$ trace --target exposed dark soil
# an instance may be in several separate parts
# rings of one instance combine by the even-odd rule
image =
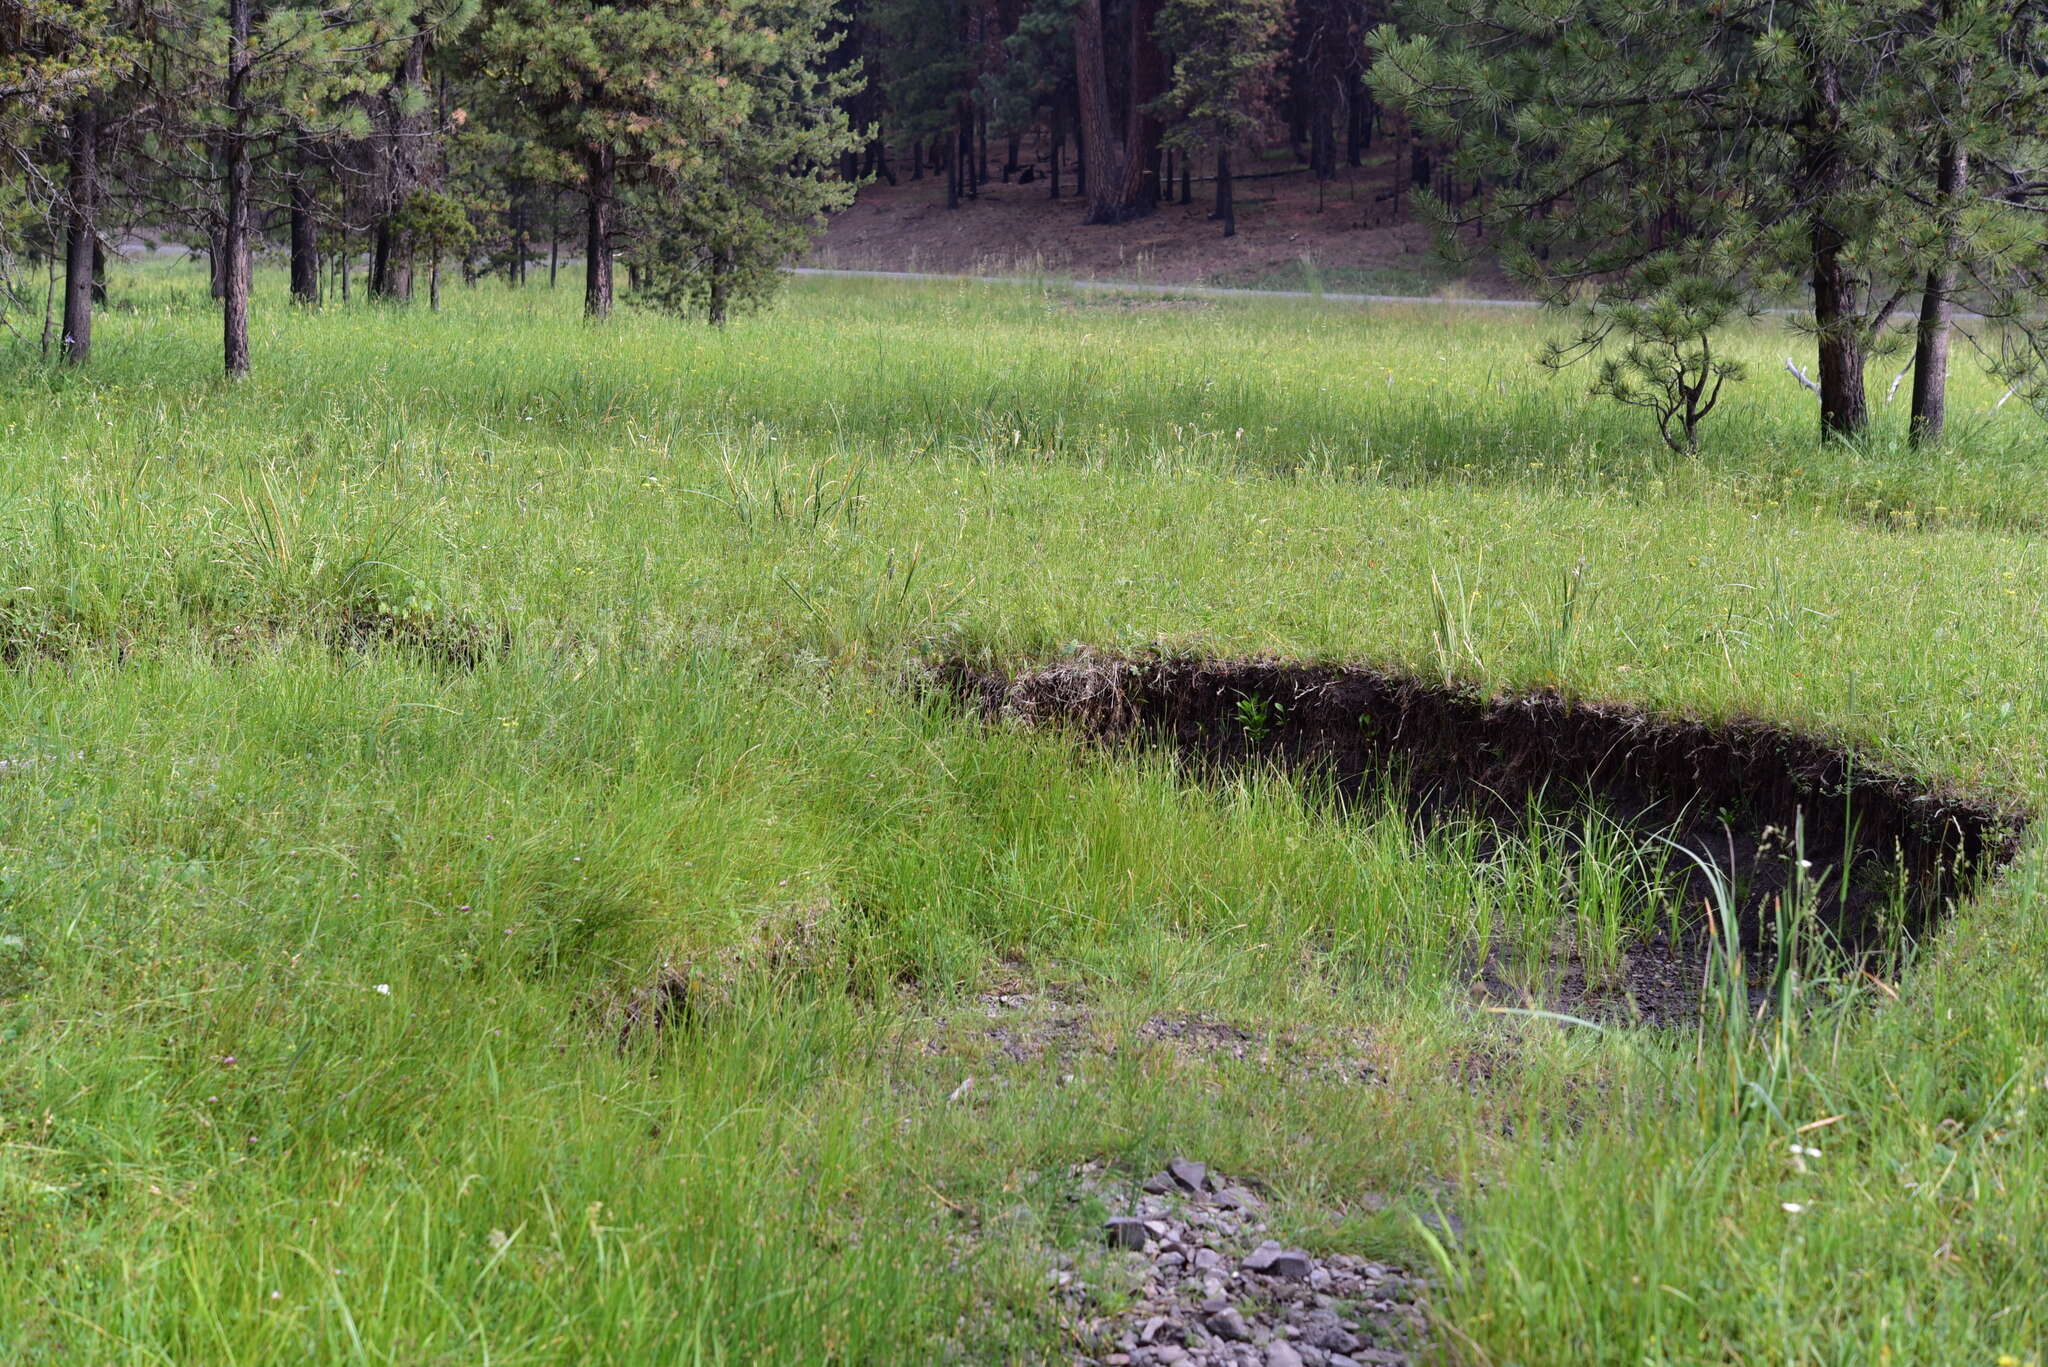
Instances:
[[[1168,747],[1208,773],[1273,763],[1326,780],[1340,801],[1393,787],[1419,821],[1473,816],[1512,830],[1534,810],[1590,802],[1644,835],[1661,835],[1713,862],[1736,888],[1746,943],[1762,942],[1802,851],[1826,929],[1853,956],[1883,944],[1886,911],[1904,902],[1904,931],[1919,932],[2011,858],[2030,814],[1895,773],[1830,740],[1754,719],[1711,724],[1547,691],[1489,696],[1381,669],[1268,661],[1084,656],[1012,676],[953,662],[940,671],[945,686],[989,715],[1072,729],[1092,741]],[[1627,1005],[1644,1020],[1679,1019],[1695,1013],[1706,950],[1702,922],[1677,942],[1632,945],[1617,984],[1592,984],[1569,962],[1545,996],[1549,1004]],[[1473,991],[1482,1000],[1513,999],[1515,991],[1483,971]],[[1688,888],[1687,905],[1703,909],[1711,887],[1702,871]]]
[[[493,627],[459,614],[419,610],[407,611],[380,605],[350,606],[336,613],[329,635],[336,648],[366,652],[379,647],[410,651],[438,666],[467,671],[510,653],[511,629],[502,625]]]

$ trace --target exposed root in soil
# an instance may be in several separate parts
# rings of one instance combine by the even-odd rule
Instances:
[[[1392,788],[1419,822],[1471,817],[1514,831],[1534,812],[1590,803],[1648,840],[1659,836],[1712,863],[1735,889],[1746,944],[1760,944],[1793,884],[1799,858],[1826,932],[1851,957],[1878,950],[1897,932],[1918,933],[2013,857],[2029,814],[1900,775],[1830,740],[1753,719],[1718,724],[1655,715],[1625,704],[1576,700],[1551,691],[1491,696],[1381,669],[1254,660],[1140,659],[1088,655],[1011,676],[953,661],[938,670],[941,685],[991,718],[1072,730],[1090,741],[1165,747],[1209,774],[1268,763],[1318,777],[1343,801]],[[1592,983],[1569,962],[1560,964],[1566,1005],[1626,993],[1640,1019],[1690,1015],[1705,962],[1703,924],[1696,921],[1677,943],[1631,945],[1617,982]],[[1703,909],[1712,890],[1707,875],[1678,858],[1688,908]],[[1495,1001],[1515,995],[1482,967],[1475,994]]]

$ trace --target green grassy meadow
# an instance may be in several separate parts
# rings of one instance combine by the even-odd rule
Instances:
[[[1863,446],[1817,447],[1811,399],[1782,367],[1811,346],[1768,319],[1738,341],[1752,367],[1690,461],[1666,453],[1649,423],[1530,363],[1553,321],[1532,312],[1072,296],[1058,289],[802,280],[775,310],[716,332],[633,311],[590,328],[573,289],[448,288],[443,310],[288,306],[278,272],[260,277],[250,381],[225,385],[202,273],[181,267],[119,277],[87,370],[0,357],[0,1358],[21,1363],[1064,1362],[1077,1350],[1045,1288],[1051,1252],[1095,1246],[1101,1211],[1069,1199],[1078,1162],[1142,1177],[1182,1152],[1260,1182],[1290,1238],[1429,1271],[1435,1360],[1463,1363],[2032,1364],[2048,1356],[2048,899],[2039,847],[1922,943],[1902,974],[1750,1030],[1636,1032],[1475,1010],[1458,965],[1473,937],[1558,934],[1528,897],[1543,857],[1412,834],[1389,813],[1336,814],[1283,775],[1199,784],[1160,757],[1089,754],[1061,736],[983,725],[904,685],[940,657],[1014,665],[1089,648],[1360,661],[1491,689],[1542,685],[1704,718],[1753,715],[1828,733],[1929,778],[2038,808],[2048,797],[2048,427],[1958,358],[1948,449],[1909,452],[1895,357],[1871,366],[1878,428]],[[997,991],[1084,1009],[1086,1046],[1010,1060],[979,1029]],[[1159,1018],[1216,1020],[1285,1046],[1238,1057],[1172,1047],[1141,1027]],[[692,1009],[657,1033],[621,1024],[664,973],[690,981]],[[1414,1217],[1442,1206],[1465,1224],[1447,1246]]]

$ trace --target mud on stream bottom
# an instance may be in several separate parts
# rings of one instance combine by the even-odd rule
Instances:
[[[1745,949],[1768,948],[1778,909],[1800,884],[1818,890],[1813,909],[1826,938],[1855,963],[1877,955],[1897,934],[1920,934],[2012,858],[2031,814],[1891,771],[1839,743],[1748,718],[1714,724],[1547,692],[1487,695],[1380,669],[1256,660],[1145,658],[1085,655],[1012,675],[953,660],[937,670],[939,686],[990,719],[1068,730],[1096,743],[1164,748],[1184,759],[1198,776],[1221,777],[1257,766],[1276,766],[1317,780],[1343,804],[1391,790],[1418,825],[1474,819],[1507,835],[1526,826],[1532,813],[1596,809],[1647,847],[1662,839],[1712,865],[1732,889]],[[1539,996],[1545,1007],[1667,1024],[1696,1016],[1711,943],[1713,882],[1691,857],[1673,856],[1685,914],[1676,931],[1626,945],[1619,974],[1594,976],[1569,952],[1555,957]],[[1474,995],[1519,1004],[1535,1000],[1485,962],[1475,966]]]

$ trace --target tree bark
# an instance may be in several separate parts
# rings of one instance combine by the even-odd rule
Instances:
[[[1216,157],[1216,193],[1214,217],[1221,220],[1224,226],[1222,235],[1227,238],[1235,236],[1234,193],[1227,148],[1219,146]]]
[[[602,320],[611,315],[614,299],[611,243],[613,230],[615,154],[610,147],[591,147],[586,150],[586,285],[585,314],[589,319]]]
[[[1958,241],[1953,214],[1968,181],[1968,150],[1951,140],[1943,146],[1937,184],[1943,210],[1950,218],[1942,243],[1942,260],[1927,273],[1917,332],[1909,439],[1914,447],[1938,444],[1945,428],[1946,386],[1950,351]]]
[[[99,191],[97,159],[98,133],[98,110],[91,100],[82,101],[73,113],[66,195],[68,211],[61,356],[69,364],[83,364],[90,355],[94,297],[94,269]]]
[[[290,274],[292,299],[299,304],[316,305],[319,301],[319,266],[310,157],[301,141],[295,148],[295,162],[290,181]]]
[[[523,287],[526,280],[528,245],[527,241],[529,205],[528,199],[522,194],[515,202],[513,209],[512,251],[513,255],[509,279],[514,286]]]
[[[1867,428],[1868,412],[1864,378],[1863,322],[1856,304],[1856,282],[1845,254],[1849,243],[1833,216],[1845,186],[1847,169],[1840,127],[1841,90],[1839,72],[1823,57],[1809,67],[1815,88],[1808,120],[1805,177],[1812,207],[1808,225],[1813,258],[1812,279],[1817,337],[1822,432],[1827,435],[1855,436]]]
[[[731,253],[722,249],[713,253],[711,265],[707,314],[711,326],[722,328],[726,325],[729,306],[729,278],[731,270]]]
[[[1089,201],[1088,224],[1106,224],[1121,221],[1120,189],[1122,151],[1112,130],[1100,0],[1077,0],[1074,37],[1083,172]]]
[[[250,216],[251,152],[248,133],[249,115],[248,84],[251,61],[252,0],[228,0],[229,35],[229,75],[226,102],[230,131],[226,152],[225,224],[223,230],[223,326],[225,374],[233,380],[249,373],[248,309],[251,278],[248,233]]]
[[[1049,198],[1057,201],[1061,194],[1061,162],[1064,154],[1065,134],[1062,116],[1062,107],[1056,96],[1050,112],[1050,181]]]
[[[962,192],[969,198],[978,198],[979,178],[977,167],[981,164],[976,152],[976,117],[971,101],[963,96],[958,105],[958,127],[956,133],[956,144],[960,174],[959,179]]]
[[[1927,272],[1917,331],[1909,441],[1915,447],[1937,444],[1944,434],[1946,410],[1946,387],[1950,349],[1957,261],[1961,247],[1957,217],[1969,178],[1968,150],[1951,133],[1942,140],[1936,176],[1937,203],[1943,224],[1940,260]],[[1966,64],[1955,73],[1955,94],[1959,108],[1965,99],[1971,72]],[[1953,3],[1942,6],[1944,19],[1952,13]],[[1948,112],[1951,118],[1960,117],[1960,108]]]
[[[1130,0],[1128,40],[1129,100],[1117,222],[1149,215],[1157,209],[1161,197],[1159,164],[1163,126],[1150,107],[1167,89],[1167,66],[1153,31],[1162,0]]]
[[[377,225],[370,294],[405,302],[411,300],[413,281],[412,245],[392,221],[402,210],[409,193],[424,182],[422,159],[429,135],[427,110],[403,113],[402,106],[416,102],[411,92],[425,85],[426,35],[420,34],[410,43],[386,98],[389,126],[382,153],[385,159],[382,213]]]
[[[1364,154],[1371,149],[1373,116],[1373,98],[1361,75],[1355,73],[1351,78],[1349,88],[1347,130],[1347,161],[1350,168],[1362,167]]]

